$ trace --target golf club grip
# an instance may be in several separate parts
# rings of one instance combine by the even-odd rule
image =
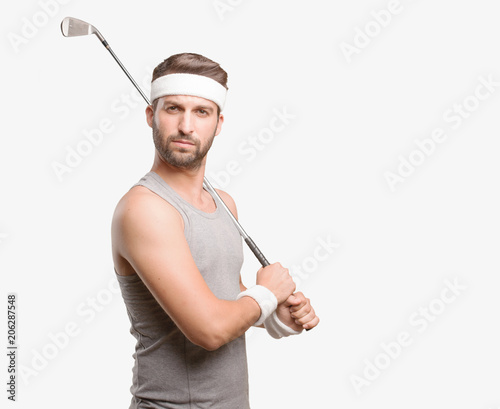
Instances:
[[[246,243],[263,267],[269,266],[270,264],[263,254],[257,246],[250,237],[246,237],[245,240]]]

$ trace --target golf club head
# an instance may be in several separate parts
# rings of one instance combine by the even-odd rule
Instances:
[[[66,37],[84,36],[94,34],[96,34],[99,39],[103,40],[103,38],[95,27],[88,23],[78,19],[71,17],[67,17],[62,20],[61,24],[61,28],[62,34]]]

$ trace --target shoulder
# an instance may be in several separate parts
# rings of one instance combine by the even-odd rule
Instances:
[[[145,232],[149,229],[153,232],[166,225],[183,227],[183,222],[182,217],[176,209],[166,201],[145,187],[137,186],[131,189],[121,198],[116,207],[113,217],[112,228],[114,232],[128,233],[141,232]]]
[[[235,217],[236,218],[238,218],[236,204],[233,198],[226,192],[219,189],[216,189],[217,192],[222,199],[226,205],[231,211]]]

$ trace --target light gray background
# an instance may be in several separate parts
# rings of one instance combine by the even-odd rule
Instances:
[[[426,408],[487,409],[500,407],[498,262],[499,234],[498,153],[500,90],[497,84],[476,106],[473,96],[482,79],[500,83],[498,3],[492,0],[401,0],[388,25],[377,30],[375,14],[388,7],[389,1],[194,1],[88,1],[67,0],[50,9],[33,0],[6,4],[2,15],[2,132],[0,154],[0,264],[3,305],[8,291],[18,293],[19,365],[29,371],[18,382],[18,402],[12,408],[128,408],[134,343],[121,296],[115,292],[110,247],[110,222],[117,200],[149,170],[154,149],[141,102],[126,112],[121,97],[136,92],[96,37],[63,38],[58,25],[65,16],[79,17],[97,27],[141,85],[155,65],[171,54],[184,51],[199,52],[219,62],[228,71],[230,88],[224,127],[209,156],[208,176],[215,182],[230,163],[239,170],[223,187],[236,199],[242,224],[270,259],[291,267],[322,320],[318,328],[302,336],[276,341],[256,330],[247,336],[252,408]],[[444,129],[448,137],[392,192],[383,174],[397,171],[401,157],[408,159],[420,141],[430,138],[435,127]],[[65,163],[68,147],[75,149],[104,119],[113,128],[82,162],[59,180],[52,163]],[[367,27],[376,35],[348,61],[341,48]],[[465,100],[474,110],[455,130],[442,115]],[[266,130],[278,110],[294,117],[272,137]],[[364,377],[368,363],[385,367],[356,392],[352,376]],[[245,248],[244,282],[252,285],[258,263]],[[12,44],[16,34],[20,37],[27,21],[40,25],[23,43]],[[264,142],[255,156],[238,151],[259,136]],[[314,259],[321,240],[335,243],[337,248]],[[403,332],[412,343],[396,349],[393,344]],[[436,313],[415,323],[421,307],[429,308]],[[7,380],[6,353],[2,353],[1,380]],[[393,345],[394,358],[385,359],[383,345]],[[456,295],[446,289],[446,280],[459,285]],[[2,344],[6,344],[6,321],[2,318]],[[67,328],[74,336],[61,335]],[[215,5],[227,7],[217,13]]]

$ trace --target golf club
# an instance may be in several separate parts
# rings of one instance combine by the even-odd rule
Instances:
[[[96,35],[103,45],[110,53],[149,106],[151,104],[148,98],[130,74],[123,65],[99,31],[95,27],[88,23],[72,17],[65,17],[61,23],[61,28],[62,34],[66,37],[84,36],[94,34]],[[250,237],[245,231],[208,180],[205,176],[204,181],[204,187],[208,190],[216,197],[224,209],[228,214],[244,240],[250,249],[264,268],[270,264],[263,254]]]

